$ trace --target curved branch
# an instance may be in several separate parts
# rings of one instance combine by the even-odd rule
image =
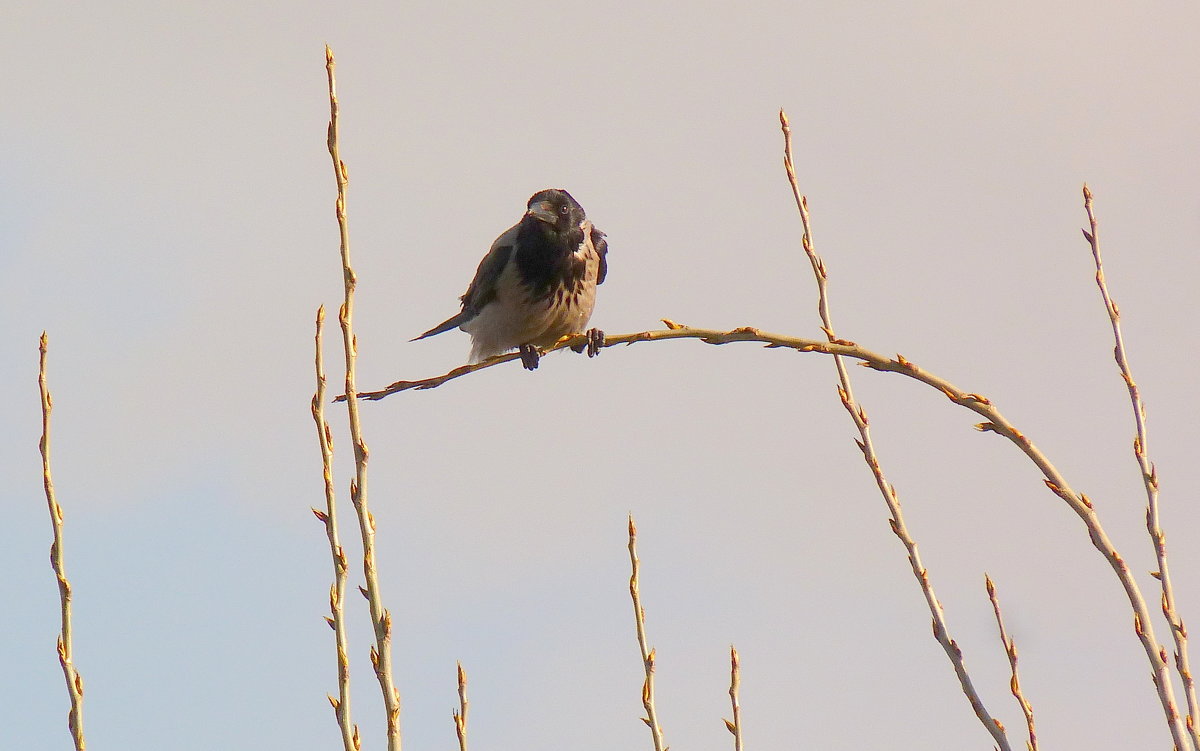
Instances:
[[[852,351],[842,351],[829,348],[846,345],[857,348],[852,342],[839,341],[835,345],[823,340],[808,339],[768,333],[752,327],[741,327],[729,331],[695,328],[681,325],[667,319],[662,320],[669,328],[616,335],[605,334],[604,348],[641,342],[674,339],[697,339],[713,345],[746,341],[763,343],[770,347],[788,348],[803,351],[820,351],[830,354],[844,354],[855,357]],[[357,392],[357,398],[376,401],[399,391],[431,389],[466,375],[519,359],[519,353],[513,352],[486,359],[482,362],[460,366],[442,375],[416,380],[401,380],[375,391]],[[588,342],[586,335],[578,334],[561,340],[552,346],[540,351],[542,355]],[[873,359],[882,364],[889,360],[885,357],[874,355]],[[338,402],[345,401],[345,393],[334,398]]]
[[[606,337],[605,346],[674,339],[693,339],[714,345],[736,342],[758,342],[772,348],[839,356],[859,360],[860,364],[873,370],[900,374],[925,384],[940,392],[952,402],[985,418],[974,427],[981,432],[992,432],[1007,438],[1038,468],[1047,487],[1064,502],[1083,522],[1092,544],[1107,561],[1124,590],[1134,616],[1134,631],[1153,669],[1152,679],[1177,746],[1188,749],[1188,736],[1178,712],[1165,660],[1154,632],[1151,617],[1139,585],[1104,529],[1090,499],[1084,494],[1076,492],[1043,452],[984,396],[961,389],[949,381],[916,365],[899,354],[893,359],[843,339],[825,341],[770,333],[751,327],[740,327],[727,331],[688,327],[664,320],[669,328]],[[454,369],[443,375],[415,381],[399,381],[377,391],[357,393],[360,398],[377,400],[399,391],[434,388],[459,377],[518,359],[519,355],[513,353]],[[561,340],[546,352],[586,342],[583,334]]]
[[[854,342],[842,339],[830,341],[773,333],[749,326],[726,330],[690,327],[663,319],[668,328],[616,335],[606,334],[603,347],[607,348],[644,342],[680,339],[697,339],[706,344],[720,345],[738,342],[757,342],[773,348],[842,356],[863,361],[859,363],[874,370],[903,373],[929,384],[959,403],[987,399],[962,392],[948,382],[919,369],[901,355],[894,359],[859,346]],[[375,391],[362,391],[355,393],[359,399],[378,400],[401,391],[431,389],[463,376],[520,359],[520,354],[514,352],[487,359],[483,362],[461,366],[441,375],[418,380],[401,380]],[[544,350],[544,354],[588,342],[585,334],[565,338]],[[338,402],[346,401],[344,394],[334,398]]]

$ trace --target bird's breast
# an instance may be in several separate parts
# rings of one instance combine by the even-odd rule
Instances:
[[[508,264],[497,280],[495,297],[481,309],[478,315],[461,328],[473,336],[472,358],[481,359],[526,344],[542,347],[550,346],[564,336],[584,331],[594,308],[599,259],[586,233],[583,239],[571,252],[559,252],[550,264],[536,267],[536,273],[530,273],[528,264],[521,264],[519,257]]]

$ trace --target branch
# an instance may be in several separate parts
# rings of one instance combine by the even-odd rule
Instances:
[[[740,675],[740,663],[738,653],[732,645],[730,649],[731,673],[731,679],[729,693],[732,709],[732,721],[725,720],[726,727],[734,737],[735,751],[743,751],[743,744],[739,697]]]
[[[325,510],[312,509],[313,513],[325,526],[333,565],[334,579],[330,591],[330,616],[326,620],[335,633],[338,683],[338,698],[328,696],[341,732],[344,751],[358,751],[360,744],[358,729],[352,722],[350,696],[348,649],[344,609],[348,565],[340,541],[336,513],[336,497],[332,475],[333,443],[331,431],[324,414],[326,383],[322,350],[322,338],[325,309],[322,305],[316,314],[315,355],[316,389],[311,405],[312,414],[316,426],[322,459],[325,501]]]
[[[457,663],[457,670],[459,709],[452,712],[459,747],[459,751],[467,751],[467,723],[469,703],[467,697],[467,679],[466,674],[460,663]]]
[[[38,378],[42,415],[42,432],[39,445],[42,461],[44,488],[52,523],[54,540],[50,552],[50,560],[58,583],[61,614],[61,630],[57,640],[57,651],[70,699],[68,723],[76,751],[85,751],[85,740],[83,730],[83,682],[73,662],[71,609],[72,589],[67,577],[63,555],[63,511],[57,501],[51,475],[50,460],[50,420],[52,409],[52,399],[47,385],[46,370],[48,338],[43,331],[39,344],[39,373]]]
[[[860,348],[852,342],[841,340],[833,342],[768,333],[752,327],[741,327],[729,331],[694,328],[663,319],[668,328],[618,335],[605,334],[604,348],[643,342],[679,339],[698,339],[706,344],[718,345],[736,342],[760,342],[771,348],[784,348],[807,352],[820,352],[826,354],[839,354],[867,361],[879,370],[890,370],[889,359]],[[397,392],[435,388],[449,381],[483,370],[520,359],[519,353],[507,353],[478,363],[461,366],[441,375],[413,381],[401,380],[375,391],[357,393],[358,399],[379,400]],[[564,338],[554,345],[543,350],[545,354],[587,342],[586,335],[581,334]],[[334,398],[336,402],[346,401],[344,394]]]
[[[1093,208],[1093,195],[1085,183],[1083,188],[1084,204],[1091,229],[1082,231],[1091,247],[1096,271],[1095,279],[1110,320],[1115,343],[1114,357],[1129,393],[1137,432],[1133,444],[1135,458],[1140,469],[1147,497],[1146,526],[1155,549],[1158,571],[1154,574],[1161,584],[1161,609],[1171,629],[1176,649],[1175,666],[1182,680],[1189,714],[1185,725],[1193,748],[1200,748],[1200,733],[1194,723],[1200,719],[1195,688],[1189,665],[1186,630],[1177,610],[1168,565],[1165,535],[1161,527],[1158,506],[1159,484],[1155,467],[1148,457],[1145,407],[1128,363],[1121,329],[1119,308],[1110,295],[1106,284],[1100,252],[1097,220]],[[1178,715],[1175,709],[1165,658],[1157,651],[1148,655],[1155,672],[1155,681],[1177,747],[1182,748]]]
[[[650,729],[655,751],[666,751],[662,730],[657,721],[654,694],[655,651],[648,647],[645,630],[644,613],[640,600],[639,577],[640,562],[636,552],[636,527],[631,514],[628,520],[629,541],[628,546],[632,572],[630,582],[630,591],[635,615],[636,629],[645,676],[642,692],[642,700],[646,715],[643,720]]]
[[[1000,636],[1010,667],[1010,691],[1019,703],[1025,718],[1029,740],[1027,744],[1029,751],[1038,751],[1038,745],[1032,706],[1025,697],[1019,681],[1018,668],[1018,653],[1013,639],[1008,634],[1002,616],[1000,606],[993,581],[985,573],[985,585],[995,616]]]
[[[374,544],[375,524],[367,503],[367,464],[369,453],[362,435],[357,399],[352,398],[347,401],[350,435],[355,455],[355,480],[351,483],[350,496],[357,513],[363,546],[365,585],[375,639],[371,659],[382,691],[387,720],[388,751],[400,751],[401,744],[399,719],[400,698],[392,677],[391,636],[391,615],[383,606],[378,579]],[[353,330],[353,304],[357,279],[351,265],[346,207],[347,170],[339,155],[338,134],[339,107],[336,95],[334,54],[326,45],[326,66],[331,117],[328,129],[328,148],[333,164],[337,188],[336,212],[339,228],[340,250],[344,283],[344,300],[339,313],[345,357],[345,393],[352,397],[356,394],[355,373],[357,342]]]
[[[1003,751],[1009,751],[1010,747],[1002,724],[987,711],[967,672],[961,650],[949,633],[943,608],[935,594],[927,569],[923,566],[915,541],[908,532],[894,486],[886,479],[873,444],[866,412],[855,400],[848,372],[841,357],[834,353],[834,360],[839,379],[838,396],[861,436],[856,442],[876,482],[890,514],[889,522],[892,530],[905,547],[912,571],[923,594],[932,617],[934,635],[951,662],[961,687],[978,719]],[[802,246],[811,266],[817,284],[819,297],[818,310],[823,330],[831,343],[839,341],[835,335],[828,302],[828,276],[824,262],[815,252],[806,198],[800,193],[793,161],[790,123],[784,111],[780,109],[780,120],[784,141],[784,165],[803,227]],[[898,356],[900,363],[908,363]]]
[[[1047,488],[1062,500],[1083,522],[1091,543],[1103,556],[1122,585],[1134,615],[1135,632],[1152,662],[1159,658],[1149,613],[1139,587],[1102,526],[1089,498],[1071,488],[1067,480],[1032,441],[1011,423],[987,397],[962,389],[945,379],[920,367],[898,354],[894,360],[841,338],[828,342],[770,333],[746,326],[728,331],[692,328],[671,323],[675,328],[606,337],[606,346],[672,339],[695,339],[713,345],[734,342],[760,342],[771,348],[839,356],[860,360],[860,364],[873,370],[899,374],[923,383],[946,396],[950,401],[983,417],[974,427],[981,432],[992,432],[1009,440],[1037,467]],[[518,355],[504,355],[478,364],[455,369],[444,375],[419,381],[401,381],[377,392],[367,392],[357,396],[378,399],[398,391],[435,387],[455,378],[517,359]],[[1172,707],[1169,681],[1161,680],[1156,667],[1155,684],[1164,700],[1164,708]],[[918,560],[909,560],[920,583],[927,574]],[[941,608],[937,600],[925,595],[936,620]],[[957,644],[950,640],[942,644],[953,661]],[[550,351],[583,341],[580,337],[557,343]],[[862,419],[866,428],[866,412],[855,408],[851,417]],[[894,498],[894,487],[882,483],[881,492]],[[906,532],[902,525],[896,525],[893,515],[893,525]]]

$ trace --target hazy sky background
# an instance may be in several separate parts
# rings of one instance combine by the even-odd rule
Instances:
[[[466,359],[466,334],[406,341],[451,314],[481,255],[538,188],[567,187],[610,238],[610,273],[592,322],[613,334],[659,327],[658,319],[818,336],[815,295],[780,158],[779,107],[792,115],[798,169],[827,266],[838,333],[877,351],[894,352],[993,400],[1092,500],[1155,604],[1130,411],[1083,237],[1082,182],[1095,189],[1111,289],[1123,312],[1130,357],[1145,395],[1182,615],[1200,619],[1195,313],[1200,223],[1200,9],[1172,2],[862,3],[7,3],[2,12],[7,69],[0,87],[0,425],[0,565],[7,572],[0,646],[0,748],[68,748],[66,695],[54,650],[58,608],[37,455],[36,337],[48,329],[55,410],[54,473],[66,520],[68,571],[75,588],[76,662],[86,682],[86,731],[91,749],[338,748],[326,693],[336,691],[332,634],[323,621],[331,572],[323,530],[307,509],[322,503],[319,459],[311,418],[313,312],[341,301],[332,175],[325,147],[324,43],[338,54],[363,388],[437,374]],[[991,748],[930,632],[928,614],[836,396],[833,363],[821,356],[683,340],[607,350],[596,360],[556,353],[531,375],[513,364],[363,407],[385,600],[392,610],[407,749],[453,748],[454,660],[470,673],[472,744],[487,749],[651,749],[640,706],[641,671],[627,590],[626,513],[637,516],[649,636],[658,653],[659,716],[673,749],[728,749],[728,646],[741,650],[746,748]],[[1123,593],[1078,521],[1007,441],[971,430],[978,418],[911,380],[854,369],[856,386],[953,630],[986,701],[1020,748],[1022,724],[982,583],[985,570],[997,581],[1045,748],[1170,748]],[[352,595],[354,706],[367,749],[381,748],[382,724],[362,600]],[[344,410],[334,409],[341,504],[348,511]],[[326,353],[332,371],[341,356],[333,327]]]

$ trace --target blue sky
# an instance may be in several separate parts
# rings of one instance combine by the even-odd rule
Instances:
[[[482,253],[541,187],[567,187],[610,238],[610,273],[592,322],[613,333],[656,328],[658,319],[818,336],[814,289],[780,160],[779,106],[791,114],[801,187],[808,196],[840,336],[907,358],[993,400],[1096,502],[1108,529],[1154,602],[1130,414],[1084,240],[1081,183],[1095,190],[1109,282],[1122,311],[1134,372],[1145,393],[1181,607],[1186,620],[1200,601],[1194,390],[1200,100],[1195,70],[1199,14],[1192,5],[879,3],[625,4],[305,3],[45,4],[6,9],[8,72],[0,89],[0,370],[1,563],[6,568],[0,747],[67,748],[66,697],[54,652],[57,607],[38,457],[37,335],[48,330],[55,411],[54,464],[75,598],[76,660],[87,686],[85,726],[92,749],[335,747],[338,737],[324,694],[335,690],[331,633],[322,621],[330,576],[323,531],[307,509],[324,501],[311,418],[313,313],[342,299],[328,155],[323,44],[338,54],[363,388],[441,373],[466,359],[466,335],[407,341],[451,314]],[[470,674],[473,742],[495,748],[651,748],[639,716],[641,673],[627,592],[626,513],[638,518],[649,638],[658,650],[659,717],[674,748],[727,748],[727,646],[741,650],[747,747],[956,748],[988,745],[929,630],[929,618],[835,394],[833,363],[819,356],[681,341],[609,349],[594,361],[556,353],[533,375],[511,365],[363,406],[385,599],[397,619],[395,651],[408,748],[452,747],[456,659]],[[982,583],[985,569],[997,581],[1045,747],[1164,747],[1168,740],[1119,588],[1078,522],[1007,443],[970,429],[978,419],[910,380],[854,369],[880,452],[978,686],[1019,747],[1021,723]],[[381,718],[361,602],[350,598],[355,711],[367,748],[380,748]],[[331,407],[343,507],[349,475],[343,411]],[[332,315],[326,354],[334,386],[340,354]]]

